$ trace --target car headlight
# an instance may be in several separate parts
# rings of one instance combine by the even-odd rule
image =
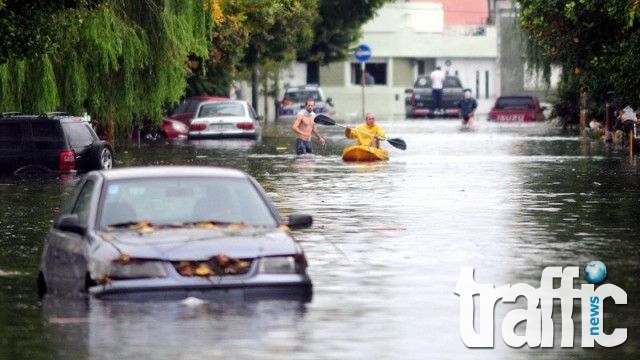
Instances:
[[[260,262],[259,271],[260,273],[281,274],[303,273],[307,265],[306,259],[303,254],[293,256],[278,256],[261,258]]]
[[[164,263],[159,261],[149,261],[131,260],[124,262],[120,260],[117,260],[110,263],[100,270],[98,272],[97,280],[101,282],[109,282],[110,280],[127,279],[156,278],[161,278],[167,276],[166,268]]]

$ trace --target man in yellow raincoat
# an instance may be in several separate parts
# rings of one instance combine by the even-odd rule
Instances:
[[[348,127],[345,129],[345,133],[346,137],[350,138],[357,139],[359,145],[360,145],[378,148],[380,147],[379,141],[385,138],[385,134],[381,127],[375,124],[375,115],[372,113],[367,113],[365,117],[365,123],[357,126],[353,130]]]

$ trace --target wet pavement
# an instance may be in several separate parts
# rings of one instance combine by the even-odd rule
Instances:
[[[294,233],[307,252],[314,289],[313,302],[273,301],[218,303],[196,301],[161,303],[128,303],[46,298],[42,303],[36,298],[35,281],[43,237],[77,178],[49,179],[0,178],[0,359],[35,359],[66,358],[117,359],[133,356],[158,359],[195,358],[338,359],[515,358],[639,358],[640,311],[638,307],[640,264],[640,183],[637,160],[630,161],[622,152],[605,147],[604,143],[562,134],[558,128],[545,124],[497,124],[479,121],[476,131],[461,131],[456,120],[407,120],[399,118],[377,120],[390,137],[401,137],[409,144],[406,152],[387,146],[391,159],[387,162],[362,164],[342,162],[340,151],[350,144],[339,127],[320,127],[328,146],[316,149],[316,156],[300,157],[293,155],[294,138],[286,124],[270,124],[259,141],[214,140],[121,147],[116,148],[116,166],[181,164],[226,166],[244,169],[261,183],[283,216],[298,211],[314,215],[314,227]],[[453,293],[462,266],[474,266],[476,282],[496,285],[523,283],[539,288],[541,272],[546,266],[584,266],[589,260],[600,260],[608,266],[607,281],[621,287],[628,295],[627,307],[605,302],[605,330],[628,328],[627,342],[615,348],[584,349],[580,347],[580,308],[574,310],[575,347],[550,349],[510,348],[503,343],[500,324],[510,306],[497,302],[494,349],[468,349],[460,339],[460,298]],[[559,315],[556,319],[556,340],[560,336]]]

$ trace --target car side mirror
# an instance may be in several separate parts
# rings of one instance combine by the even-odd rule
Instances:
[[[333,103],[333,101],[331,97],[329,97],[326,99],[326,103],[327,103],[332,106],[334,106]]]
[[[288,221],[287,226],[292,230],[307,228],[311,227],[311,226],[313,222],[312,216],[304,214],[291,214],[289,217]]]
[[[413,89],[411,88],[406,88],[404,91],[405,94],[409,94],[413,93]]]
[[[256,118],[256,120],[260,121],[264,120],[264,116],[262,115],[257,115]]]
[[[83,236],[86,232],[85,226],[80,223],[79,219],[77,214],[64,214],[59,217],[54,224],[54,227],[62,231],[70,232],[75,233]]]

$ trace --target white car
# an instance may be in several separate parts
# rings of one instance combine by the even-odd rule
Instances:
[[[191,122],[188,135],[189,139],[218,138],[246,138],[257,139],[260,132],[260,126],[259,121],[262,120],[262,116],[258,116],[253,108],[246,101],[238,100],[213,100],[200,103]]]

